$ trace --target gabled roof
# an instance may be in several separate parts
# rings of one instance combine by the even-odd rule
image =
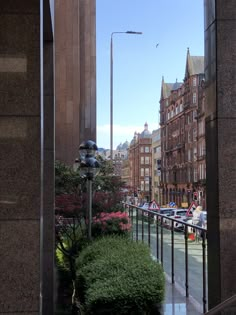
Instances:
[[[165,99],[169,97],[171,93],[171,91],[179,89],[181,87],[182,83],[176,81],[175,83],[165,83],[164,81],[164,77],[162,77],[161,95],[161,99]]]
[[[198,74],[204,73],[204,56],[190,56],[189,48],[188,47],[187,54],[186,63],[185,74],[185,78],[187,78],[190,76]]]

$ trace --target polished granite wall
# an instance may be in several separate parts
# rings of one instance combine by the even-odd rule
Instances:
[[[96,11],[96,0],[73,0],[69,1],[59,0],[55,0],[55,86],[56,118],[56,159],[62,160],[68,164],[73,164],[76,157],[78,157],[78,149],[81,142],[90,139],[96,142],[96,24],[96,19],[95,15]]]
[[[54,140],[53,127],[54,121],[52,32],[50,30],[51,20],[50,22],[49,0],[25,0],[17,1],[9,0],[0,2],[0,164],[0,248],[1,252],[0,265],[0,314],[40,314],[53,314],[53,239],[54,231],[53,227],[54,171]],[[39,35],[45,32],[47,43],[43,49],[43,37]]]
[[[206,138],[207,170],[207,198],[208,220],[208,277],[209,309],[222,301],[236,293],[236,192],[236,168],[235,164],[236,148],[236,108],[235,104],[236,94],[236,4],[235,0],[205,0],[205,65],[206,87]]]

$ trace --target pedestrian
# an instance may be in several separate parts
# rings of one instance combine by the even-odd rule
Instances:
[[[193,218],[192,219],[193,225],[195,225],[201,227],[202,227],[202,221],[203,215],[202,208],[203,207],[199,206],[194,210],[193,214]],[[196,241],[199,241],[201,235],[201,231],[197,229],[195,229],[196,233],[195,231],[195,237]]]

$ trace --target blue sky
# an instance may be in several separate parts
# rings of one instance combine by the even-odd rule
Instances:
[[[114,34],[113,39],[113,142],[114,150],[118,144],[127,141],[131,141],[135,131],[143,132],[145,122],[149,123],[149,131],[159,128],[159,105],[162,75],[166,82],[183,82],[185,69],[187,48],[189,47],[191,56],[204,56],[204,33],[203,0],[96,0],[96,28],[97,36],[96,40],[97,68],[97,143],[98,147],[110,148],[110,40],[112,32],[141,31],[143,35]]]

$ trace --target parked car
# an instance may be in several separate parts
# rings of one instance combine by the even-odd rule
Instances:
[[[143,209],[148,209],[149,207],[149,202],[145,202],[141,207]]]
[[[181,220],[184,222],[184,220],[186,217],[187,211],[189,210],[185,209],[178,209],[179,208],[172,210],[172,211],[169,216],[171,218]],[[179,222],[175,222],[174,220],[174,229],[177,230],[181,230],[182,232],[184,225]],[[171,221],[173,220],[168,220],[167,223],[168,227],[171,227]]]
[[[175,208],[171,208],[171,207],[169,208],[159,208],[161,209],[157,212],[161,214],[162,214],[166,216],[170,216],[172,212]],[[164,218],[163,220],[163,224],[166,225],[168,220],[169,219]],[[161,217],[159,215],[159,221],[161,221]]]

